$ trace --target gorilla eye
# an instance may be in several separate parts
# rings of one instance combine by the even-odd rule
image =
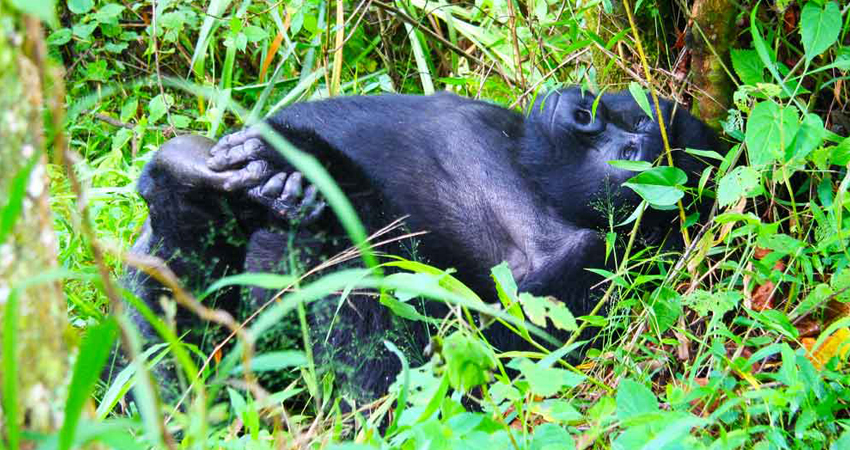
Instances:
[[[590,112],[584,109],[577,109],[574,114],[574,119],[577,124],[584,126],[589,125],[591,121],[591,117]]]
[[[634,159],[637,155],[638,150],[636,146],[632,145],[628,145],[622,149],[621,154],[622,159],[626,160],[630,160]]]

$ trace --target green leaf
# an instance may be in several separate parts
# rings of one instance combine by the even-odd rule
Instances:
[[[81,39],[88,39],[97,27],[98,23],[89,23],[87,24],[75,24],[72,28],[73,35],[78,37]],[[103,61],[103,62],[105,66],[105,61]]]
[[[784,158],[784,150],[791,142],[799,127],[798,117],[796,108],[790,106],[782,107],[772,101],[764,101],[755,105],[747,121],[745,141],[751,166],[763,166],[771,164]]]
[[[466,391],[490,381],[490,371],[496,366],[495,357],[491,350],[480,341],[460,331],[456,331],[443,341],[442,354],[446,361],[446,369],[452,388]]]
[[[614,167],[625,170],[636,172],[640,172],[650,170],[653,166],[651,162],[645,161],[619,160],[611,160],[607,163]]]
[[[112,144],[111,149],[114,151],[119,151],[124,148],[133,136],[133,130],[122,128],[112,136]]]
[[[514,279],[513,275],[507,262],[503,262],[491,268],[491,276],[495,282],[498,294],[502,304],[506,307],[517,299],[518,288]]]
[[[809,1],[804,6],[801,13],[800,26],[801,39],[805,52],[805,57],[809,62],[829,48],[837,39],[842,28],[841,13],[837,4],[833,1],[826,2],[822,7],[813,1]]]
[[[622,421],[632,417],[647,413],[654,412],[659,410],[658,402],[651,390],[644,385],[636,382],[630,379],[623,379],[619,384],[616,397],[617,411],[617,417]]]
[[[524,292],[519,295],[519,299],[524,311],[531,322],[538,326],[542,327],[546,327],[546,318],[548,317],[556,328],[567,331],[571,331],[577,329],[577,325],[573,316],[565,304],[551,297],[540,297]]]
[[[527,293],[521,293],[520,298],[523,310],[530,321],[540,327],[546,327],[546,322],[547,310],[544,298]]]
[[[652,324],[658,335],[662,334],[673,325],[682,313],[680,295],[671,289],[664,287],[658,287],[653,293],[654,300],[651,306],[653,311],[654,317]]]
[[[71,12],[77,14],[84,14],[91,10],[94,5],[93,0],[68,0],[68,7]]]
[[[629,83],[629,90],[632,96],[640,107],[650,118],[654,120],[654,116],[653,116],[647,95],[644,91],[642,87],[636,82],[633,81]]]
[[[710,150],[703,150],[687,148],[685,150],[686,153],[700,157],[722,161],[724,160],[724,156],[720,155],[718,152]]]
[[[558,425],[551,423],[545,423],[534,428],[534,432],[531,444],[529,447],[530,450],[546,450],[569,449],[575,448],[575,443],[571,435],[565,429]]]
[[[125,123],[130,121],[131,119],[135,118],[137,112],[138,106],[138,98],[132,97],[123,104],[120,115],[120,120]]]
[[[751,167],[747,166],[738,166],[720,180],[718,184],[717,195],[719,206],[724,207],[735,204],[742,198],[757,195],[760,191],[760,173]]]
[[[30,158],[26,165],[19,170],[11,181],[6,204],[0,208],[0,244],[4,243],[7,237],[13,230],[16,222],[22,210],[23,202],[26,192],[26,188],[32,172],[40,157],[41,152],[36,152]]]
[[[110,380],[111,384],[105,394],[104,393],[95,413],[95,418],[99,421],[104,420],[118,402],[132,388],[136,381],[136,375],[139,364],[127,364],[115,377]],[[148,369],[153,367],[164,357],[169,354],[168,343],[164,342],[152,346],[138,356],[140,362],[147,362],[155,352],[157,355],[146,365]]]
[[[760,59],[756,50],[749,49],[745,50],[741,49],[731,49],[731,56],[732,64],[736,73],[744,84],[755,86],[758,83],[764,82],[764,74],[765,66]]]
[[[555,327],[558,329],[566,331],[575,331],[578,327],[573,315],[564,303],[556,300],[550,299],[551,302],[549,308],[549,317]]]
[[[93,17],[96,21],[101,23],[108,22],[112,22],[119,17],[125,8],[123,5],[115,3],[111,3],[98,8]]]
[[[524,358],[519,365],[519,370],[526,378],[533,393],[542,397],[550,397],[556,394],[564,387],[575,387],[587,378],[564,369],[544,367]]]
[[[268,33],[263,28],[253,25],[249,25],[244,29],[244,33],[247,38],[249,42],[257,42],[268,38]]]
[[[293,367],[301,367],[307,365],[307,358],[303,351],[294,350],[271,352],[253,356],[250,367],[252,372],[261,372],[276,371]],[[232,375],[240,375],[244,370],[243,365],[238,365],[231,372]]]
[[[821,145],[824,139],[825,131],[823,120],[815,114],[807,113],[804,117],[802,122],[793,140],[786,150],[786,161],[800,165],[804,164],[807,156]]]
[[[841,141],[838,145],[831,148],[830,159],[831,164],[842,166],[846,166],[850,161],[850,136]]]
[[[721,316],[735,308],[739,304],[743,297],[740,293],[733,291],[722,291],[714,293],[706,291],[697,288],[695,291],[682,298],[682,304],[694,310],[700,317],[704,317],[710,313],[714,315]]]
[[[148,105],[149,113],[149,124],[154,124],[165,115],[170,105],[174,104],[172,97],[168,94],[160,94],[150,100]]]
[[[808,244],[785,234],[781,233],[777,233],[775,234],[768,234],[764,236],[760,236],[757,242],[760,247],[764,247],[774,251],[780,254],[794,254],[798,251],[807,248]]]
[[[672,206],[685,195],[681,185],[687,182],[687,175],[680,169],[668,166],[656,167],[641,173],[631,178],[622,185],[632,189],[652,206],[657,207]]]
[[[70,42],[72,37],[72,33],[71,29],[67,28],[62,28],[50,34],[46,41],[48,45],[55,46],[60,46]]]
[[[89,399],[92,389],[99,378],[102,370],[108,359],[111,348],[118,334],[118,325],[111,317],[104,322],[93,327],[88,328],[75,363],[64,410],[65,418],[59,433],[59,450],[67,450],[73,444],[78,422],[84,406]]]
[[[54,24],[56,23],[56,18],[55,11],[56,9],[54,0],[10,0],[10,2],[14,7],[20,11],[34,16],[40,19],[45,23]]]

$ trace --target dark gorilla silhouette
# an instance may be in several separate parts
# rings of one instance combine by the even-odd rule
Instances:
[[[595,204],[605,195],[615,208],[634,209],[640,198],[620,184],[635,174],[609,165],[610,160],[656,161],[664,151],[656,118],[648,117],[628,93],[604,94],[593,111],[595,97],[574,87],[539,97],[527,116],[488,103],[446,94],[427,96],[395,95],[344,97],[292,105],[269,118],[266,123],[295,146],[317,157],[346,193],[369,231],[376,231],[399,217],[407,216],[405,231],[429,231],[414,242],[403,240],[382,248],[386,253],[421,259],[440,268],[456,268],[455,276],[487,299],[495,292],[489,274],[492,267],[506,260],[521,291],[557,297],[576,315],[587,314],[595,301],[590,287],[600,280],[585,267],[604,267],[605,245],[599,231],[608,221]],[[143,171],[138,190],[150,206],[150,220],[133,250],[159,256],[195,290],[224,275],[249,271],[302,271],[350,246],[334,214],[322,214],[324,205],[291,165],[263,141],[256,126],[224,137],[217,143],[190,135],[166,142]],[[345,392],[366,399],[384,393],[401,366],[381,343],[389,337],[416,361],[428,339],[428,329],[420,323],[399,319],[372,296],[351,296],[337,312],[338,298],[313,303],[309,320],[319,365],[333,373]],[[673,148],[717,149],[715,137],[708,127],[668,101],[662,101],[662,113]],[[234,290],[221,292],[216,305],[241,317],[269,299],[270,293],[255,288],[246,295]],[[134,276],[131,284],[138,295],[156,310],[163,287],[142,276]],[[649,210],[643,222],[648,235],[656,228],[671,229],[674,213]],[[675,151],[675,163],[695,181],[705,164],[683,151]],[[521,348],[520,339],[503,329],[492,329],[488,338],[499,349]],[[296,338],[283,332],[270,343],[278,348],[298,345]],[[178,327],[187,331],[197,327],[197,320],[179,311]]]

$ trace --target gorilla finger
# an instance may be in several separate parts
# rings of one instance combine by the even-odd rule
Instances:
[[[223,170],[240,167],[251,161],[261,159],[262,153],[265,149],[263,142],[257,138],[252,138],[239,145],[219,152],[211,157],[208,161],[208,167],[213,170]]]
[[[299,172],[293,172],[287,180],[280,198],[284,202],[294,202],[294,200],[302,195],[303,187],[303,175]]]
[[[305,192],[304,198],[301,205],[311,205],[317,202],[318,194],[318,190],[315,185],[310,185]]]
[[[222,137],[210,150],[210,155],[215,155],[220,152],[245,143],[247,140],[260,137],[260,133],[253,128],[248,128]]]
[[[258,160],[256,161],[251,161],[244,169],[237,171],[235,176],[229,179],[225,182],[224,189],[227,191],[234,191],[239,189],[250,188],[254,187],[266,180],[271,174],[269,166],[265,161]]]
[[[262,188],[261,193],[264,197],[268,197],[275,198],[279,196],[283,190],[284,186],[284,181],[286,180],[287,174],[282,172],[275,175],[270,179],[266,183]]]
[[[327,205],[324,201],[320,201],[315,204],[310,212],[305,216],[303,220],[303,224],[308,225],[314,222],[320,217],[324,210]]]

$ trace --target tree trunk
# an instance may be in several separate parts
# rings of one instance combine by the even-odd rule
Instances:
[[[64,402],[63,385],[68,378],[68,348],[65,335],[68,330],[66,301],[60,283],[54,279],[38,282],[35,278],[57,268],[57,239],[54,231],[49,204],[43,117],[44,111],[64,98],[51,99],[52,105],[45,105],[42,85],[45,52],[40,23],[32,17],[18,20],[27,30],[9,38],[6,34],[0,38],[0,113],[0,207],[7,213],[11,204],[20,204],[20,212],[9,233],[2,239],[9,214],[2,215],[0,230],[0,317],[6,326],[14,326],[15,333],[1,332],[4,344],[14,343],[13,357],[18,370],[10,374],[0,364],[0,377],[5,384],[13,377],[12,389],[3,391],[0,419],[5,440],[13,448],[17,448],[17,438],[7,435],[12,428],[38,432],[53,432],[61,425]],[[27,175],[28,162],[35,161],[25,180],[23,196],[15,195],[14,179]],[[14,41],[23,42],[26,49],[15,45]]]
[[[720,129],[719,121],[725,119],[732,97],[734,85],[723,65],[730,68],[729,59],[730,48],[735,39],[736,26],[735,21],[736,6],[729,0],[696,0],[691,11],[693,22],[690,27],[691,68],[692,80],[694,85],[692,113],[716,129]]]

